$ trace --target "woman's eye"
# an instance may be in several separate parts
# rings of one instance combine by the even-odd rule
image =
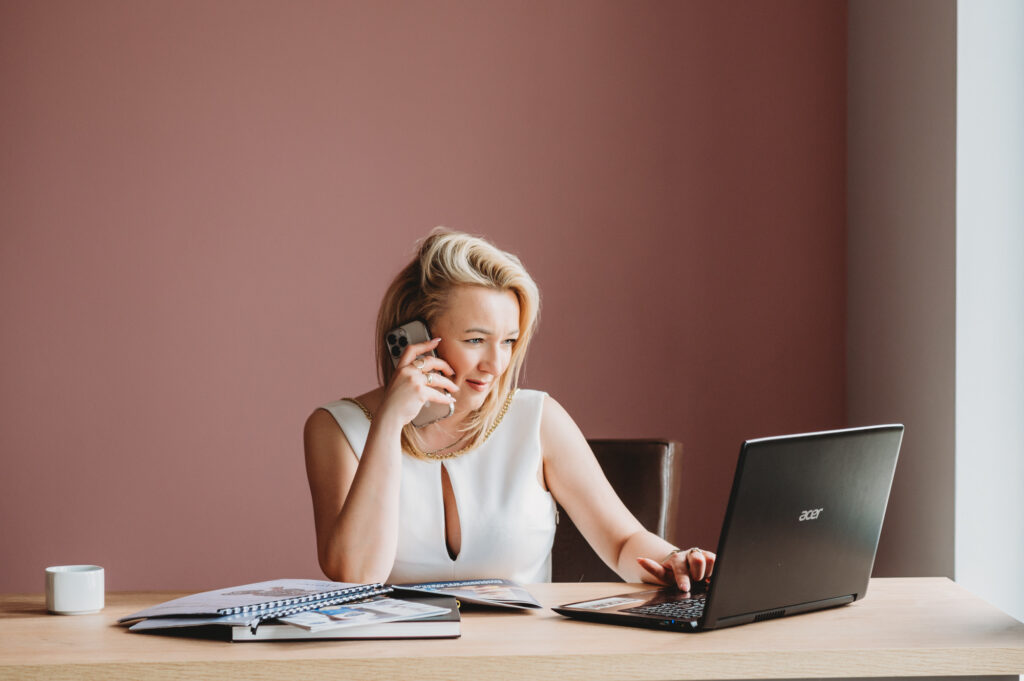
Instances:
[[[483,338],[474,338],[470,339],[468,339],[464,342],[468,343],[473,344],[478,344],[483,342]]]
[[[503,342],[506,344],[511,346],[515,344],[517,339],[511,338],[513,339],[507,339]]]

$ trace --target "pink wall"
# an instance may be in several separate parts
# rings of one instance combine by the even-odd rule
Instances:
[[[679,541],[714,545],[739,444],[744,437],[842,425],[844,417],[845,4],[817,2],[300,2],[124,2],[0,3],[0,514],[3,529],[0,591],[41,591],[45,565],[89,561],[107,566],[109,589],[200,588],[282,576],[318,576],[301,448],[301,424],[314,405],[373,386],[372,326],[379,297],[420,236],[437,223],[480,233],[521,255],[545,294],[541,330],[527,365],[526,384],[552,392],[591,436],[668,436],[685,441],[692,481],[685,509],[692,532]]]

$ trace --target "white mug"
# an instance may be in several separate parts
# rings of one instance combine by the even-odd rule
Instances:
[[[46,606],[48,611],[55,614],[73,615],[99,613],[105,605],[104,568],[93,565],[67,565],[46,568]]]

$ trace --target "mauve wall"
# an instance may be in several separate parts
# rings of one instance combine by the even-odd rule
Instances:
[[[669,436],[685,442],[690,477],[685,544],[715,544],[740,441],[746,437],[844,425],[845,2],[584,2],[3,2],[0,6],[0,517],[3,529],[0,591],[41,591],[45,565],[89,561],[107,566],[109,589],[201,588],[282,576],[317,576],[311,513],[302,460],[301,425],[314,405],[373,386],[372,328],[379,297],[418,239],[437,223],[484,234],[521,255],[545,294],[541,326],[524,381],[559,398],[589,436]]]

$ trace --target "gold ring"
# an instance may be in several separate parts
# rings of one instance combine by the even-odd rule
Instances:
[[[698,547],[693,547],[687,550],[687,554],[698,553],[703,554],[703,550]]]
[[[426,382],[428,385],[432,384],[434,374],[431,372],[427,372],[426,375]]]
[[[418,357],[411,363],[414,367],[422,371],[425,363],[425,361],[422,357]]]

